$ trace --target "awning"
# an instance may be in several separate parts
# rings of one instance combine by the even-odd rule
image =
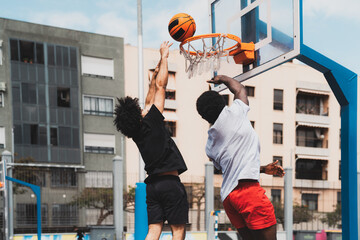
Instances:
[[[308,93],[313,94],[320,95],[324,95],[328,96],[330,93],[331,92],[323,91],[308,89],[297,89],[298,92]]]
[[[297,154],[297,159],[305,159],[320,160],[329,160],[329,158],[327,157],[321,156],[309,155],[305,155]]]
[[[304,126],[318,128],[329,128],[329,125],[325,124],[318,123],[302,122],[298,121],[300,122],[297,122],[297,126]]]
[[[178,119],[177,115],[175,111],[164,111],[163,114],[164,118],[165,116],[165,121],[170,121],[174,122],[178,120]]]

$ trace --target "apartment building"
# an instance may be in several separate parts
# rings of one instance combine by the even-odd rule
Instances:
[[[87,189],[112,189],[113,157],[121,154],[121,134],[116,132],[112,124],[115,99],[124,95],[124,46],[122,38],[94,34],[0,18],[0,151],[8,150],[14,154],[13,178],[41,186],[42,196],[42,222],[43,232],[59,232],[73,231],[74,226],[95,225],[99,214],[99,209],[91,209],[81,203],[81,194],[85,194]],[[15,233],[36,231],[36,202],[34,194],[22,186],[14,185],[14,225]]]

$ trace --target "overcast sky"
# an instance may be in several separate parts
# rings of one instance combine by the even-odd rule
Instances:
[[[26,0],[2,0],[2,5],[0,9],[0,17],[78,30],[115,36],[123,37],[126,43],[137,46],[137,0]],[[304,0],[304,42],[309,46],[360,75],[360,65],[358,60],[360,53],[360,0]],[[204,34],[209,32],[208,7],[208,0],[142,0],[143,16],[143,45],[147,48],[158,48],[162,40],[172,40],[168,33],[167,28],[170,18],[177,13],[184,12],[189,14],[195,19],[197,26],[196,34]],[[177,48],[179,44],[174,44],[173,49]]]

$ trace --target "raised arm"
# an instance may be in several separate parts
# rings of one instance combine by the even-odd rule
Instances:
[[[159,62],[155,68],[149,83],[149,87],[147,95],[145,101],[145,106],[143,112],[145,112],[145,115],[150,109],[150,108],[154,102],[155,94],[155,80],[157,75],[159,71],[160,60]]]
[[[249,105],[249,104],[245,87],[239,82],[234,79],[229,77],[225,75],[217,75],[212,79],[206,82],[209,82],[207,83],[221,84],[221,83],[225,84],[234,95],[234,99],[239,99],[245,103],[245,104]]]
[[[155,84],[155,89],[154,104],[158,109],[161,113],[162,113],[164,109],[165,99],[165,94],[166,88],[168,81],[168,63],[169,49],[172,44],[167,41],[166,41],[161,44],[160,51],[161,58],[159,67],[159,71],[156,77]]]

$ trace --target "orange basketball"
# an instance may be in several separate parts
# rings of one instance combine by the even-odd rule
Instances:
[[[188,38],[193,36],[196,30],[196,25],[194,19],[189,15],[185,13],[178,13],[172,17],[169,23],[168,28],[170,34],[173,39],[177,41],[181,42]]]

